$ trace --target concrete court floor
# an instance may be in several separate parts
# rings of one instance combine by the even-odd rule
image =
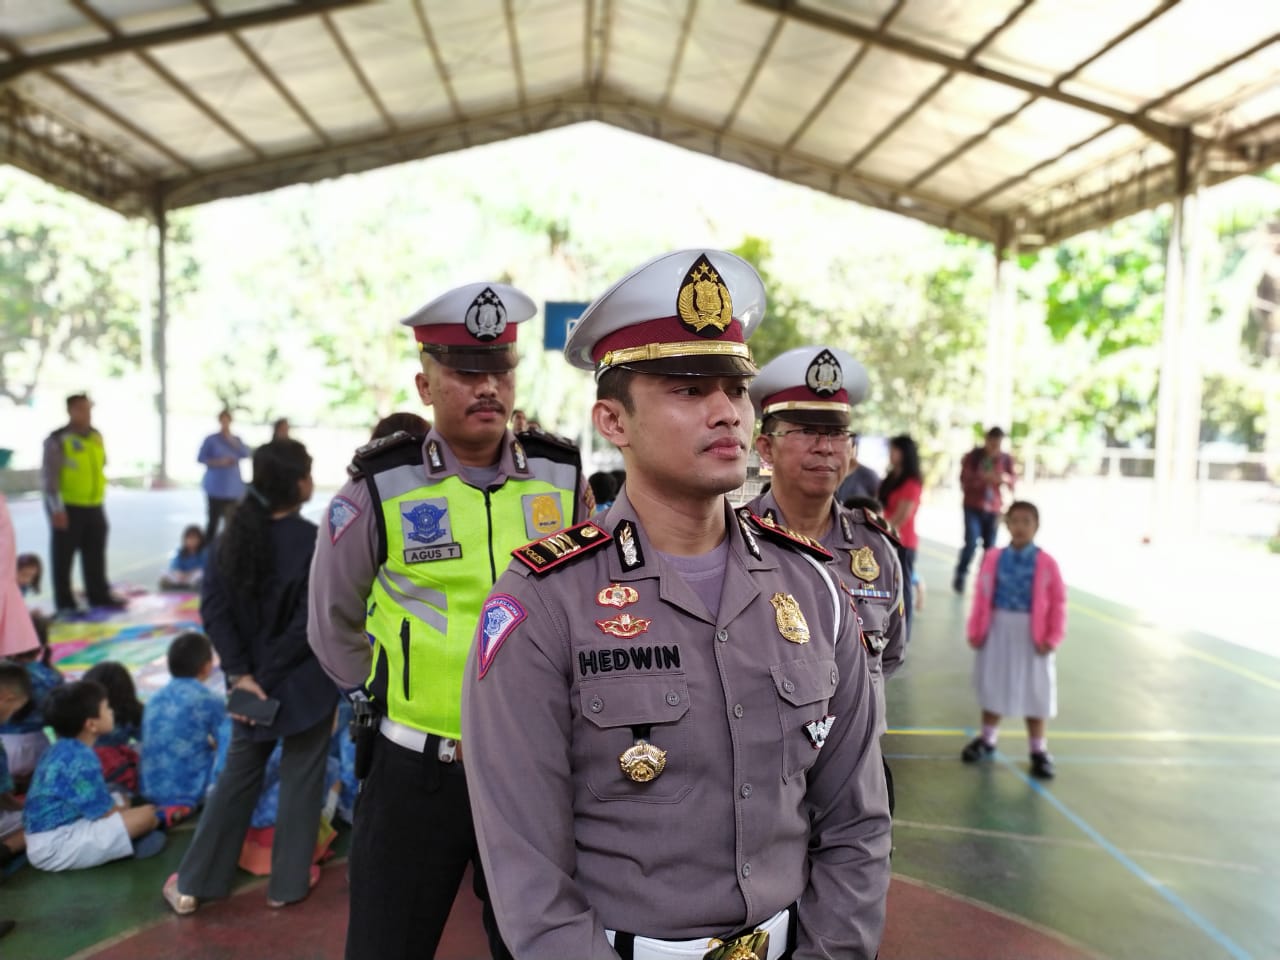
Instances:
[[[1049,730],[1060,776],[1047,786],[1026,777],[1026,743],[1017,723],[1007,725],[996,761],[969,768],[957,759],[978,718],[968,683],[971,655],[962,638],[968,600],[946,590],[953,553],[926,542],[919,561],[930,587],[903,672],[889,684],[890,732],[883,745],[895,773],[898,801],[889,919],[881,958],[950,960],[1097,956],[1119,958],[1280,958],[1280,836],[1274,811],[1280,796],[1280,661],[1201,634],[1151,626],[1136,611],[1072,590],[1068,638],[1058,659],[1060,714]],[[20,928],[0,942],[1,960],[76,957],[233,957],[338,958],[341,954],[345,885],[341,863],[330,866],[309,902],[286,911],[266,911],[261,888],[248,878],[236,897],[181,920],[167,913],[157,891],[190,837],[180,828],[165,853],[152,861],[119,863],[74,875],[46,875],[25,867],[0,886],[0,916],[17,917]],[[112,573],[118,579],[149,583],[184,522],[199,518],[200,495],[192,491],[122,492],[113,495]],[[445,960],[485,956],[474,899],[462,894],[440,955]],[[46,536],[37,502],[13,503],[20,540]]]

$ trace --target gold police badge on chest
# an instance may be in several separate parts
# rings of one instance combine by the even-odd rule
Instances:
[[[666,751],[641,739],[621,754],[619,760],[621,770],[632,782],[643,783],[652,781],[662,773],[666,764]]]
[[[770,601],[775,610],[777,628],[784,639],[794,643],[801,644],[809,642],[810,638],[809,628],[796,599],[790,594],[775,593]]]
[[[862,581],[873,582],[880,576],[881,569],[871,548],[864,546],[852,552],[851,557],[851,572]]]

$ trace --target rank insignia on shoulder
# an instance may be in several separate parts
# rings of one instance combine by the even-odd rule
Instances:
[[[862,509],[862,513],[866,524],[872,527],[891,541],[894,546],[901,546],[901,545],[896,535],[884,517],[872,510]]]
[[[880,567],[871,548],[866,545],[851,552],[851,572],[862,581],[873,582],[880,576]]]
[[[421,443],[421,436],[416,437],[405,431],[396,431],[386,436],[375,439],[357,448],[352,463],[346,468],[350,479],[360,479],[364,477],[371,462],[379,459],[391,451],[412,445],[416,446]],[[411,451],[406,451],[405,456],[409,458]]]
[[[745,511],[752,526],[767,538],[775,542],[795,547],[819,559],[830,562],[834,556],[816,540],[783,526],[769,517],[762,517]]]
[[[804,725],[803,729],[813,749],[820,750],[828,737],[835,719],[835,715],[827,715],[819,720],[810,721]]]
[[[512,555],[536,573],[541,574],[608,542],[612,539],[610,535],[590,520],[578,525],[529,543],[512,551]]]

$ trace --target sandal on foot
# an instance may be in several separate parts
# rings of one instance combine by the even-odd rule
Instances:
[[[197,897],[180,893],[178,887],[178,874],[174,873],[168,877],[163,887],[162,892],[164,898],[173,911],[180,915],[188,915],[195,912],[198,906]]]
[[[308,891],[315,888],[320,880],[321,872],[321,868],[317,865],[312,865],[309,870],[308,883]],[[267,902],[267,906],[273,909],[279,909],[301,901],[280,901],[268,898]]]

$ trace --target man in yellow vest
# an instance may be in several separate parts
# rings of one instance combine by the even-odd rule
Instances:
[[[75,554],[80,553],[83,580],[89,606],[121,609],[125,602],[111,594],[106,569],[108,526],[103,509],[106,482],[104,470],[106,458],[102,435],[91,426],[92,404],[86,394],[81,393],[67,397],[68,424],[50,433],[44,444],[42,475],[44,499],[52,531],[52,575],[55,605],[59,616],[72,616],[80,613],[71,586],[71,570]]]
[[[480,282],[451,289],[402,322],[413,328],[422,361],[416,384],[421,400],[433,409],[433,427],[424,438],[398,432],[358,450],[349,480],[331,501],[312,565],[308,629],[311,646],[331,677],[354,699],[358,717],[372,715],[379,735],[364,738],[357,763],[364,780],[356,808],[350,867],[350,913],[346,949],[347,960],[433,957],[467,863],[474,866],[476,892],[484,902],[484,923],[494,957],[509,957],[493,918],[476,847],[463,766],[460,712],[462,675],[483,602],[514,547],[586,518],[578,452],[548,435],[516,437],[505,428],[514,400],[517,325],[536,314],[534,302],[510,285]]]

